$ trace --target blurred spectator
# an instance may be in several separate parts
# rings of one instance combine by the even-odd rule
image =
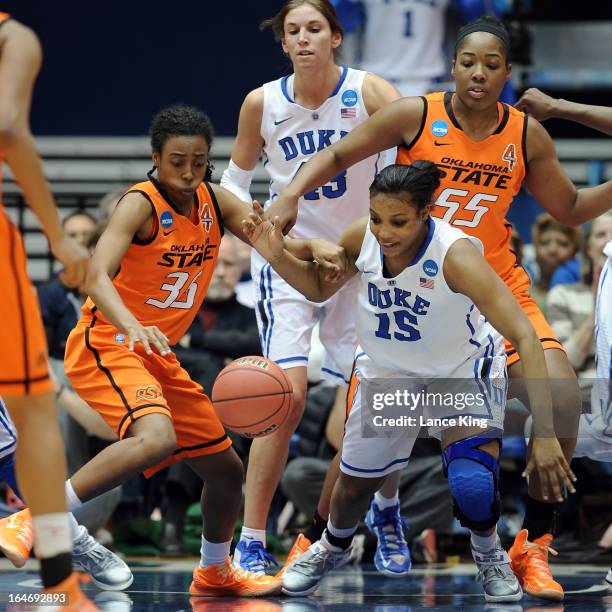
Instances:
[[[240,272],[239,280],[236,286],[236,296],[239,303],[250,308],[255,308],[255,293],[251,273],[251,257],[252,247],[236,237],[234,241],[237,252],[238,264]]]
[[[586,230],[583,247],[584,273],[582,280],[576,283],[557,285],[549,291],[547,302],[547,317],[555,333],[566,349],[570,362],[576,371],[582,392],[583,402],[590,403],[590,392],[595,374],[594,341],[594,299],[601,270],[605,262],[604,247],[608,241],[612,240],[612,211],[593,220]]]
[[[129,187],[129,185],[123,187],[119,187],[105,194],[100,200],[98,204],[98,216],[101,221],[107,221],[110,217],[114,209],[121,198],[125,193]]]
[[[39,299],[49,347],[50,358],[63,362],[66,340],[70,332],[77,322],[84,299],[80,294],[78,288],[71,288],[64,285],[58,275],[39,288]],[[86,247],[96,231],[97,221],[88,213],[79,211],[70,214],[62,221],[62,226],[69,237],[73,238]]]
[[[580,242],[580,229],[565,226],[554,219],[551,215],[544,213],[537,218],[532,229],[534,247],[537,266],[531,289],[531,294],[542,311],[546,314],[546,299],[554,272],[561,266],[574,258],[579,248]]]
[[[512,225],[512,232],[510,242],[510,247],[511,251],[515,254],[516,258],[517,264],[523,266],[523,250],[524,244],[522,239],[519,233],[516,228]]]

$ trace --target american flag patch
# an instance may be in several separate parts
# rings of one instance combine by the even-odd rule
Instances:
[[[350,108],[341,108],[341,118],[355,118],[356,116],[356,110],[355,106]]]
[[[430,278],[428,278],[420,277],[420,287],[430,289],[434,289],[434,280]]]

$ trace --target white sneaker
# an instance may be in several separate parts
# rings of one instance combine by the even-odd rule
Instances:
[[[79,536],[73,541],[73,568],[91,576],[92,580],[101,590],[120,591],[129,587],[133,581],[133,574],[125,562],[112,552],[103,546],[88,533],[86,527],[79,525]]]

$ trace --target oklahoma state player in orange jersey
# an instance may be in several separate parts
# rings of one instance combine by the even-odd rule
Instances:
[[[201,386],[191,380],[168,346],[179,341],[201,306],[213,271],[224,226],[237,235],[242,235],[241,222],[249,213],[248,207],[229,192],[207,182],[211,174],[208,158],[213,131],[207,117],[196,108],[178,105],[160,111],[153,119],[151,130],[153,169],[146,180],[131,187],[118,203],[93,255],[87,286],[89,295],[78,323],[67,340],[64,368],[75,390],[116,432],[120,440],[105,449],[73,475],[65,487],[71,509],[122,483],[143,470],[148,477],[173,462],[185,459],[206,484],[202,498],[203,530],[201,563],[194,571],[190,592],[194,595],[256,596],[279,592],[281,583],[273,577],[255,575],[232,567],[228,555],[241,500],[243,471],[241,462]]]
[[[296,218],[298,196],[325,183],[344,169],[377,152],[396,146],[400,147],[399,161],[407,161],[417,156],[433,159],[445,170],[434,213],[481,239],[485,246],[485,256],[510,287],[532,322],[543,343],[549,376],[552,381],[556,432],[568,462],[573,454],[581,403],[575,375],[564,352],[528,293],[528,279],[517,266],[508,247],[509,229],[503,220],[513,196],[524,179],[528,188],[544,208],[559,221],[568,225],[578,225],[607,211],[612,206],[612,181],[596,187],[577,190],[561,167],[550,136],[539,123],[499,103],[499,96],[512,70],[508,61],[509,37],[502,24],[491,18],[484,17],[460,29],[453,64],[456,93],[406,98],[387,105],[337,143],[311,157],[268,211],[269,217],[279,216],[284,228],[288,229]],[[510,551],[514,570],[529,594],[555,600],[563,600],[563,589],[550,575],[547,556],[552,536],[556,500],[548,499],[536,474],[532,472],[529,482],[529,495],[524,526]],[[516,355],[511,354],[510,377],[522,377],[522,366]],[[529,456],[538,464],[546,463],[548,457],[532,455],[529,447]],[[528,530],[534,542],[527,542]]]
[[[72,574],[71,552],[72,543],[64,489],[66,474],[65,454],[60,434],[48,366],[46,340],[36,295],[26,271],[26,257],[21,237],[0,203],[0,277],[3,287],[3,297],[0,301],[0,393],[4,398],[17,428],[19,441],[16,451],[16,469],[20,488],[31,508],[36,553],[41,563],[41,576],[44,587],[69,593],[71,604],[80,610],[95,609],[79,590],[77,574]],[[29,125],[29,113],[34,82],[40,67],[42,54],[39,41],[34,33],[5,13],[0,13],[0,164],[5,160],[24,194],[27,203],[40,220],[53,253],[64,265],[63,279],[66,284],[76,286],[84,281],[89,261],[88,253],[77,243],[65,235],[36,150]]]

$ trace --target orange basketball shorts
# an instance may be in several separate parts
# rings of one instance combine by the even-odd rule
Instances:
[[[148,356],[140,343],[133,352],[128,349],[128,338],[111,325],[100,323],[95,316],[83,316],[68,338],[65,356],[65,367],[68,378],[79,396],[101,415],[109,426],[123,439],[134,421],[150,414],[164,414],[172,420],[177,440],[177,447],[173,454],[162,462],[144,472],[147,477],[181,459],[218,453],[230,447],[231,442],[215,412],[211,402],[200,385],[192,380],[173,354],[162,357],[157,351]]]
[[[544,350],[555,349],[565,351],[561,343],[556,337],[550,326],[535,301],[529,294],[530,278],[522,267],[517,267],[512,270],[509,276],[503,279],[511,290],[519,304],[531,322],[541,343]],[[506,340],[504,340],[505,344],[507,359],[507,365],[510,366],[519,361],[520,358],[515,348]]]
[[[26,257],[21,236],[18,230],[0,207],[0,277],[3,287],[0,303],[0,395],[11,395],[20,396],[44,393],[53,390],[48,368],[46,337],[42,321],[37,294],[27,274],[26,267]]]

